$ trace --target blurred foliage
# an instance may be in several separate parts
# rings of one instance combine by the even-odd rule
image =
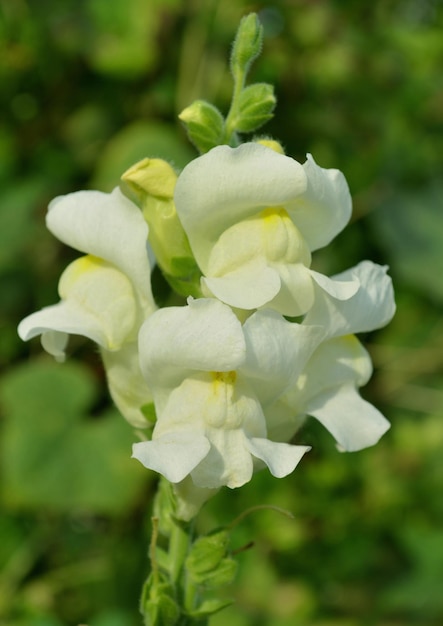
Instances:
[[[254,80],[275,83],[278,100],[276,115],[264,130],[283,142],[289,155],[301,160],[310,151],[321,166],[341,168],[348,179],[354,199],[354,221],[327,250],[317,253],[315,266],[331,275],[366,258],[390,264],[397,291],[398,314],[388,328],[367,338],[377,371],[365,394],[392,420],[392,429],[376,448],[349,455],[336,453],[330,436],[310,421],[298,439],[315,447],[292,476],[278,481],[263,472],[241,491],[223,491],[204,508],[199,521],[203,531],[230,522],[249,506],[267,502],[293,511],[295,521],[270,510],[252,513],[232,531],[232,547],[238,551],[253,541],[255,546],[239,554],[240,572],[234,587],[225,591],[237,604],[213,618],[212,626],[437,626],[443,622],[443,497],[443,260],[442,164],[443,144],[443,8],[441,0],[351,0],[282,0],[271,3],[239,0],[0,0],[0,303],[0,365],[7,367],[0,386],[1,411],[0,624],[7,626],[57,626],[86,623],[90,626],[127,626],[140,624],[136,604],[147,565],[149,507],[156,479],[128,459],[133,432],[111,409],[97,355],[81,340],[71,342],[71,361],[60,367],[44,356],[37,340],[23,346],[16,334],[17,321],[30,312],[55,301],[59,273],[75,253],[60,245],[44,228],[44,214],[50,198],[82,188],[112,189],[125,168],[143,156],[166,157],[179,169],[194,155],[176,115],[196,98],[206,98],[227,112],[231,86],[227,62],[230,43],[242,14],[257,10],[265,27],[264,53],[252,71]]]

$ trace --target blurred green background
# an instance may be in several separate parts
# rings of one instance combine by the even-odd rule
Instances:
[[[289,0],[271,3],[233,0],[0,0],[0,229],[1,377],[0,618],[1,626],[137,626],[139,589],[147,570],[150,503],[157,478],[128,457],[134,434],[110,405],[98,356],[89,343],[72,340],[69,361],[62,367],[43,354],[38,340],[22,345],[15,331],[20,318],[57,300],[57,277],[76,253],[60,245],[44,228],[46,204],[56,195],[84,188],[113,189],[125,168],[144,156],[161,156],[180,168],[194,155],[176,115],[196,98],[207,98],[226,112],[232,87],[227,66],[228,50],[242,14],[257,11],[265,28],[264,53],[253,69],[251,79],[274,82],[278,99],[276,117],[264,130],[283,142],[288,154],[302,161],[310,151],[322,167],[337,167],[345,173],[354,199],[353,224],[313,260],[316,268],[331,275],[367,258],[390,265],[396,288],[398,313],[389,327],[366,338],[377,371],[363,393],[392,421],[392,429],[375,448],[345,456],[336,451],[331,437],[310,420],[298,440],[315,446],[292,476],[279,481],[264,472],[239,491],[223,491],[204,508],[199,521],[202,531],[230,522],[247,507],[266,502],[292,510],[295,521],[266,510],[250,515],[232,534],[234,551],[253,540],[255,547],[239,554],[241,569],[235,585],[225,593],[237,600],[235,606],[213,618],[212,626],[437,626],[443,623],[443,183],[442,179],[443,129],[443,8],[441,0],[315,0]]]

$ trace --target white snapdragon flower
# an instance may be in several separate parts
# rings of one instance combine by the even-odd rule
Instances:
[[[316,285],[336,299],[346,299],[352,296],[358,288],[358,282],[352,278],[348,280],[332,280],[310,269],[311,252],[328,244],[344,227],[349,220],[352,208],[348,186],[342,173],[334,169],[324,169],[318,166],[310,155],[304,165],[259,143],[246,143],[234,149],[227,146],[219,146],[188,164],[178,178],[175,191],[175,201],[178,214],[186,232],[194,255],[203,274],[202,287],[205,292],[234,307],[250,310],[266,306],[286,315],[293,316],[305,314],[313,304]]]
[[[150,265],[147,246],[148,228],[139,209],[116,188],[111,194],[94,191],[81,191],[56,198],[50,203],[46,220],[48,228],[60,241],[86,254],[69,264],[59,280],[60,302],[34,313],[22,320],[18,328],[19,335],[25,341],[41,334],[42,346],[59,361],[63,361],[69,334],[83,335],[99,345],[106,368],[111,395],[124,416],[136,427],[147,426],[139,407],[152,402],[152,398],[140,371],[138,360],[137,336],[141,324],[156,308],[151,292]]]
[[[161,309],[148,318],[140,332],[140,357],[142,371],[154,396],[157,418],[151,441],[134,444],[133,455],[147,467],[161,473],[172,483],[179,483],[189,477],[197,488],[216,489],[224,485],[238,487],[249,481],[255,468],[266,465],[274,476],[281,477],[291,473],[308,448],[268,440],[263,408],[272,403],[295,382],[305,363],[317,344],[322,329],[287,322],[283,317],[274,311],[266,310],[256,312],[242,325],[229,307],[215,299],[189,300],[188,306]]]
[[[361,285],[359,291],[347,301],[337,301],[318,289],[314,305],[305,318],[302,325],[319,324],[323,330],[323,340],[313,353],[297,381],[274,405],[267,408],[266,415],[270,436],[279,441],[289,441],[308,415],[313,416],[329,430],[336,440],[340,449],[348,451],[355,451],[375,444],[389,428],[389,423],[376,408],[360,396],[358,388],[366,384],[372,373],[372,363],[369,355],[354,335],[356,333],[371,331],[381,327],[389,322],[395,313],[395,304],[391,279],[386,274],[387,268],[365,261],[335,278],[344,279],[357,278]]]

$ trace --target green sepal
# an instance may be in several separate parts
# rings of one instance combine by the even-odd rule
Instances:
[[[174,597],[174,589],[169,583],[163,580],[159,580],[151,574],[148,578],[143,587],[140,605],[140,610],[144,618],[144,626],[176,626],[179,622],[181,614],[181,610]]]
[[[256,130],[272,118],[276,102],[273,85],[265,83],[257,83],[244,88],[239,97],[237,107],[235,123],[235,130],[239,132],[251,132]]]
[[[200,282],[202,274],[194,258],[186,257],[172,257],[171,262],[172,274],[166,273],[164,271],[164,275],[169,284],[175,292],[184,297],[192,296],[196,298],[202,297]]]
[[[211,588],[228,585],[234,581],[238,567],[238,563],[233,559],[229,557],[223,559],[215,569],[203,575],[193,578],[194,582],[207,588]]]
[[[227,532],[222,530],[197,539],[192,546],[185,563],[186,568],[192,577],[203,575],[203,576],[215,569],[226,555],[227,546],[229,537]]]
[[[153,505],[153,517],[158,518],[158,529],[160,534],[166,537],[170,537],[172,531],[175,523],[174,521],[176,512],[175,499],[173,491],[172,484],[162,477],[161,476],[158,486]]]
[[[203,100],[197,100],[184,109],[178,116],[185,126],[189,139],[201,153],[205,153],[217,145],[221,144],[224,131],[224,118],[218,109],[211,104]]]
[[[234,579],[237,569],[237,563],[231,558],[227,556],[227,549],[229,537],[227,531],[221,530],[197,539],[191,548],[185,563],[186,570],[194,583],[207,587],[216,587],[228,584]]]
[[[251,13],[241,19],[232,48],[230,63],[231,71],[235,79],[238,73],[242,73],[246,75],[253,61],[257,58],[261,51],[263,40],[263,27],[255,13]]]
[[[233,600],[219,599],[214,598],[203,601],[201,605],[196,609],[188,613],[189,616],[193,618],[200,619],[209,617],[233,604]]]

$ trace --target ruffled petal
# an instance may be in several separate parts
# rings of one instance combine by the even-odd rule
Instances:
[[[227,146],[217,146],[206,154],[194,160],[186,166],[178,179],[175,191],[175,201],[178,213],[189,239],[194,255],[204,274],[213,247],[222,233],[234,224],[240,222],[263,208],[284,205],[306,191],[306,175],[302,166],[294,160],[278,153],[257,143],[245,143],[234,149]]]
[[[315,162],[312,156],[308,153],[307,160],[303,166],[307,177],[307,190],[288,207],[292,218],[307,242],[311,251],[324,247],[341,231],[349,221],[352,211],[352,202],[348,186],[344,176],[339,170],[321,168]]]
[[[172,432],[152,441],[140,442],[133,445],[132,456],[141,462],[145,467],[161,474],[172,483],[179,483],[203,460],[210,450],[210,444],[207,438],[199,432],[185,431]]]
[[[295,382],[321,339],[322,329],[318,327],[309,327],[289,322],[276,312],[268,309],[263,309],[255,313],[247,319],[243,327],[246,344],[246,359],[240,370],[247,378],[249,383],[262,403],[267,404],[283,393],[287,387]]]
[[[357,451],[375,444],[390,427],[389,423],[386,419],[373,405],[361,398],[354,386],[345,385],[339,389],[331,389],[313,398],[306,408],[307,413],[317,419],[334,437],[342,450],[347,451]]]
[[[312,449],[308,446],[297,446],[284,443],[277,443],[266,439],[254,438],[247,441],[247,446],[252,455],[261,460],[266,464],[273,476],[280,478],[286,476],[292,472],[306,452]]]
[[[343,337],[338,337],[321,343],[312,355],[302,375],[303,383],[299,382],[299,388],[303,390],[305,397],[311,397],[325,389],[333,387],[338,387],[346,383],[351,383],[359,387],[363,386],[369,381],[373,370],[370,355],[358,339],[353,335],[347,335]]]
[[[221,277],[208,277],[202,278],[202,282],[216,298],[233,307],[248,310],[252,310],[265,305],[270,302],[279,291],[281,284],[278,272],[271,268],[266,266],[263,259],[257,259]]]
[[[188,306],[163,308],[151,315],[142,326],[139,336],[139,347],[142,373],[154,391],[156,387],[176,387],[187,375],[191,375],[196,371],[225,371],[236,370],[245,358],[245,344],[241,324],[229,307],[214,299],[202,299],[190,300]]]
[[[275,403],[265,408],[265,413],[268,435],[272,440],[283,441],[289,441],[304,422],[308,408],[316,402],[316,398],[326,393],[332,394],[344,386],[358,387],[366,384],[372,374],[372,365],[370,356],[355,336],[351,335],[343,337],[335,338],[320,344],[304,367],[293,386],[288,389]]]
[[[347,280],[345,279],[337,280],[337,277],[332,279],[322,274],[312,270],[309,270],[312,277],[316,284],[328,295],[337,300],[347,300],[356,294],[360,286],[360,282],[357,277],[353,275],[349,275]]]
[[[251,480],[253,472],[253,462],[247,446],[247,439],[242,429],[223,430],[219,429],[213,429],[207,434],[211,442],[211,448],[209,453],[190,474],[196,486],[211,489],[227,486],[231,488],[240,487]]]
[[[305,314],[311,307],[314,301],[315,292],[310,270],[301,263],[293,264],[288,264],[280,263],[273,266],[278,272],[281,283],[281,287],[279,293],[266,305],[284,315],[296,317]]]
[[[304,319],[304,324],[323,325],[325,329],[325,337],[329,337],[371,331],[386,325],[392,318],[395,312],[395,303],[392,282],[387,273],[387,267],[378,265],[368,261],[363,261],[354,268],[333,277],[337,281],[349,281],[356,280],[361,284],[355,295],[346,300],[338,300],[330,296],[323,290],[317,288],[315,303]]]
[[[82,335],[94,341],[107,350],[116,350],[125,342],[133,330],[136,318],[136,304],[131,283],[120,271],[94,257],[86,256],[76,260],[67,267],[60,279],[59,288],[62,301],[57,304],[43,309],[23,319],[18,328],[19,335],[24,341],[48,331]],[[56,337],[52,335],[45,338],[44,344],[52,349],[59,350],[52,340]]]
[[[46,220],[48,229],[62,242],[82,252],[96,256],[114,265],[130,278],[136,289],[142,307],[148,314],[156,308],[152,297],[150,281],[150,267],[147,248],[148,227],[139,209],[116,188],[111,194],[94,191],[81,191],[56,198],[50,203]]]

